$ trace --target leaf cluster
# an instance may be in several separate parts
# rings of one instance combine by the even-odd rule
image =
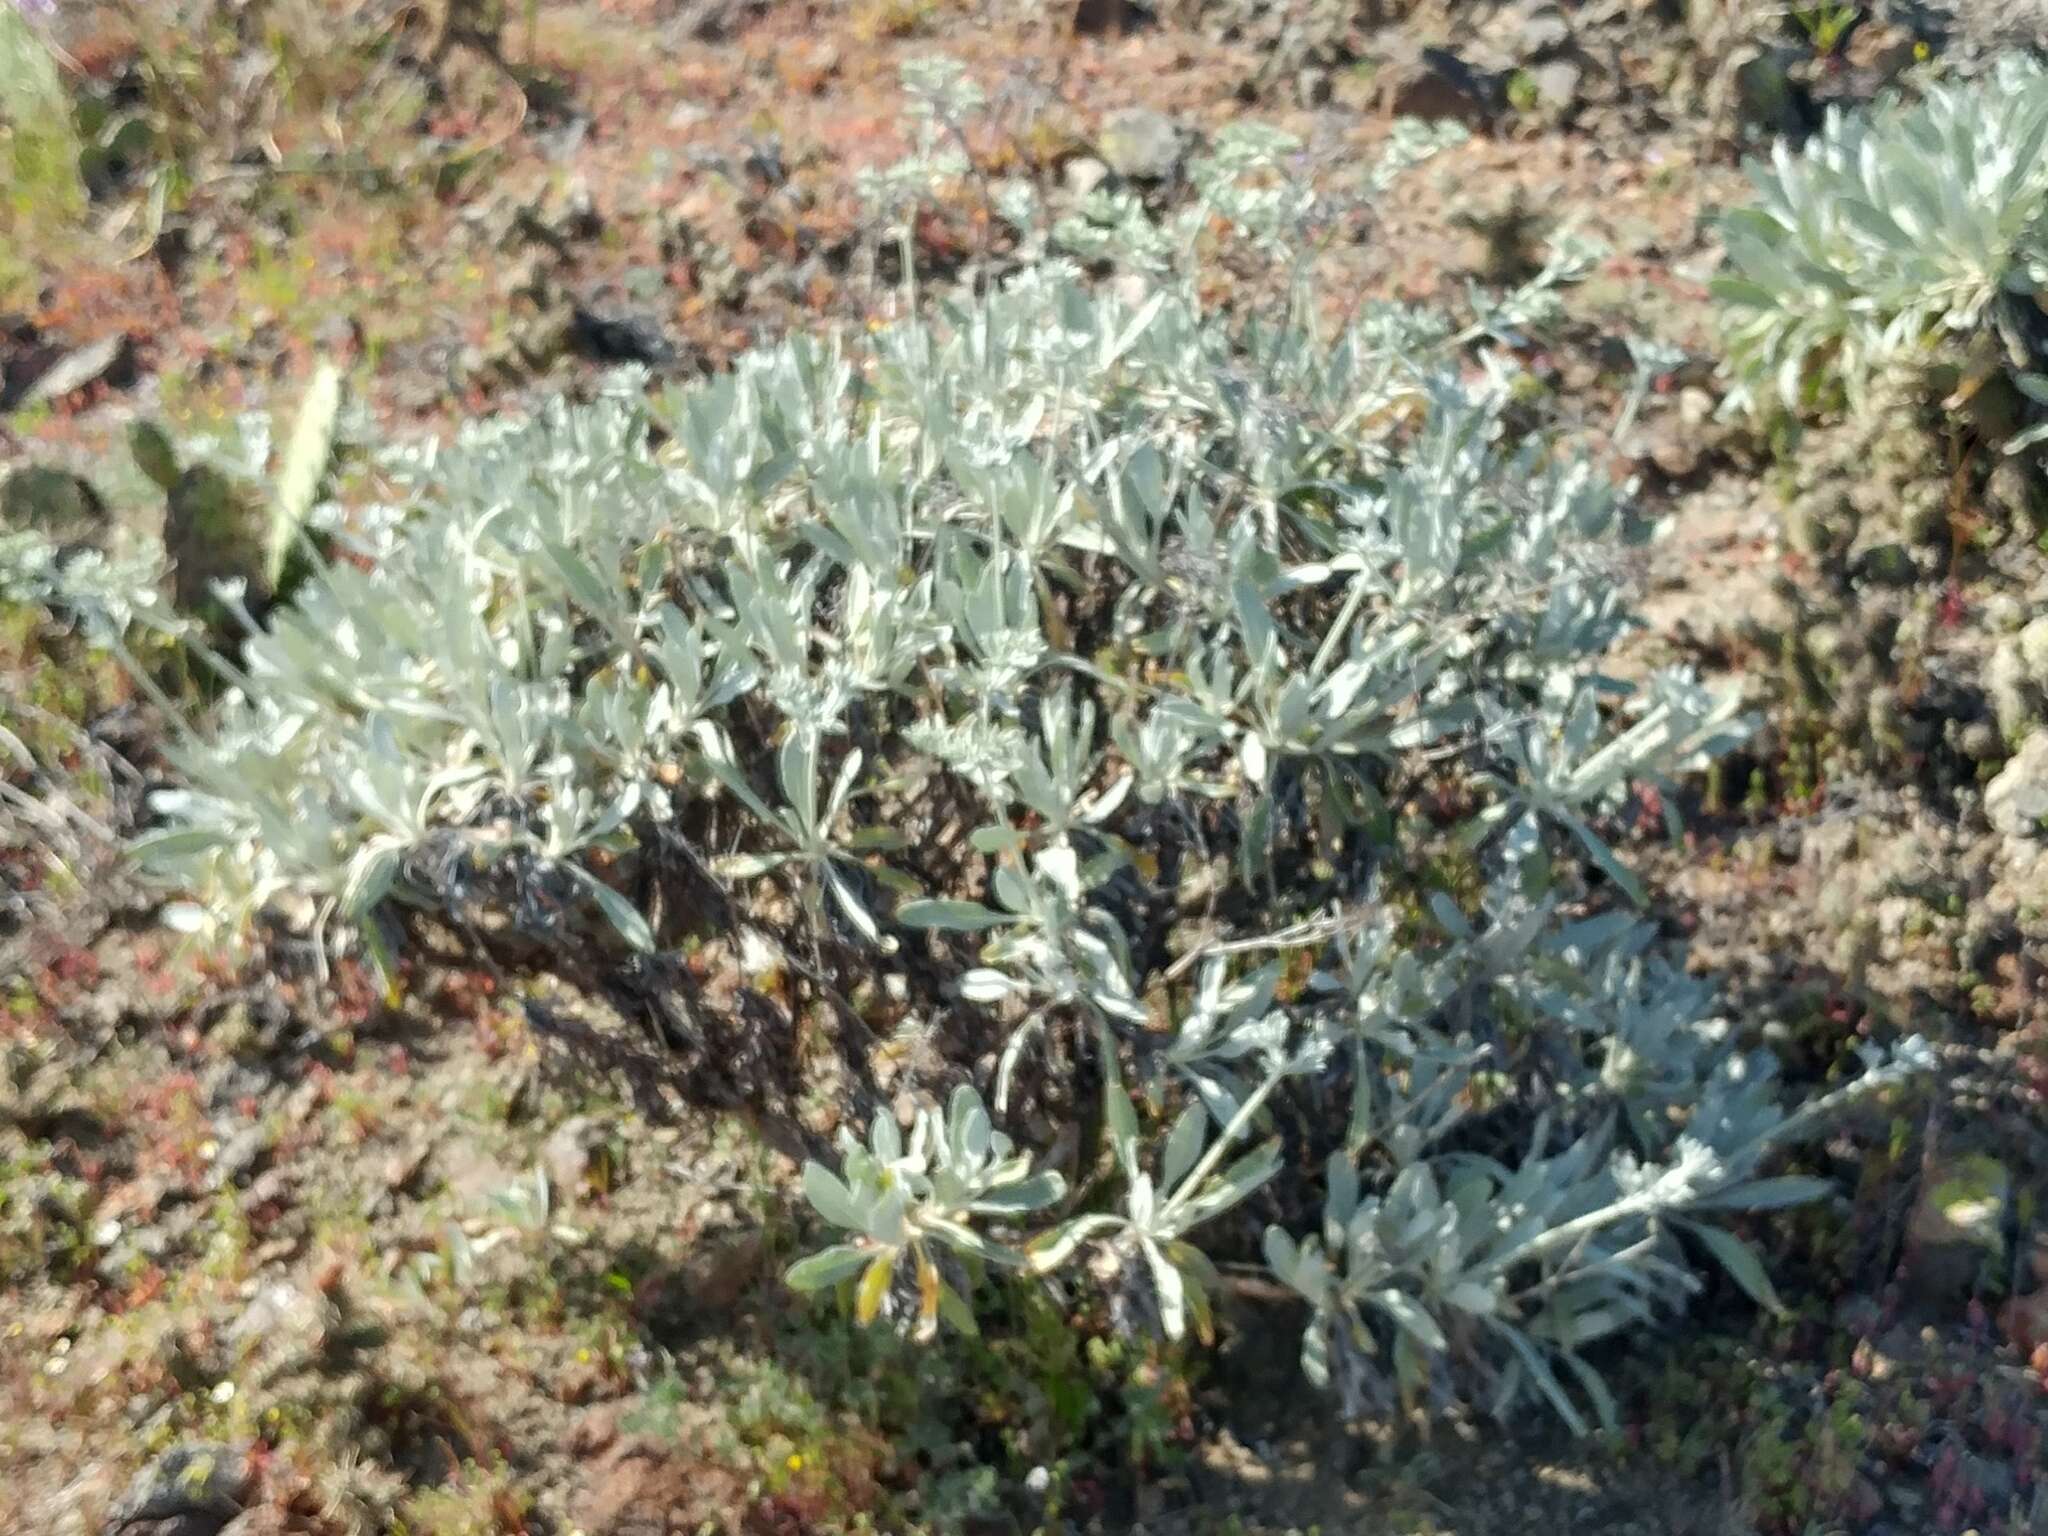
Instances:
[[[2044,326],[2038,298],[2048,273],[2048,71],[2032,59],[2012,55],[1982,79],[1934,86],[1917,102],[1891,101],[1868,113],[1831,112],[1821,131],[1796,153],[1781,142],[1748,169],[1755,197],[1719,221],[1729,260],[1712,289],[1721,308],[1728,363],[1746,399],[1800,412],[1838,384],[1856,401],[1875,372],[1891,358],[1920,353],[1945,337],[1981,341],[1987,372],[2004,367],[2033,401],[2048,401],[2048,383],[2041,378]]]

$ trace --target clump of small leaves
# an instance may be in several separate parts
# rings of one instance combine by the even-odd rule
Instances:
[[[1721,308],[1729,365],[1747,399],[1799,412],[1840,388],[1853,404],[1886,362],[1949,338],[1973,342],[1978,374],[1989,378],[2003,367],[2030,402],[2048,402],[2048,379],[2040,375],[2048,329],[2037,299],[2048,273],[2048,71],[2031,59],[2013,55],[1980,80],[1934,87],[1914,103],[1893,102],[1869,113],[1831,113],[1820,133],[1796,153],[1781,143],[1749,168],[1756,199],[1721,219],[1729,266],[1712,286]],[[2012,437],[2015,450],[2041,438],[2039,428]]]
[[[1630,686],[1600,665],[1630,621],[1615,559],[1644,530],[1588,462],[1510,426],[1511,369],[1472,345],[1538,319],[1570,256],[1466,326],[1402,306],[1368,303],[1335,335],[1320,328],[1303,235],[1316,210],[1285,185],[1285,138],[1245,128],[1190,169],[1202,208],[1161,232],[1128,208],[1090,225],[1091,257],[1150,277],[1103,291],[1055,259],[974,297],[938,297],[861,338],[795,338],[649,400],[640,382],[386,457],[396,497],[337,535],[339,553],[218,663],[231,686],[139,852],[191,889],[190,925],[233,936],[280,915],[382,959],[427,936],[603,986],[672,1049],[785,1081],[824,1031],[863,1135],[811,1160],[802,1185],[836,1239],[789,1273],[917,1336],[972,1329],[991,1274],[1055,1276],[1096,1295],[1121,1327],[1208,1336],[1228,1264],[1259,1255],[1310,1308],[1301,1361],[1346,1407],[1549,1404],[1575,1427],[1610,1410],[1584,1348],[1683,1303],[1712,1264],[1770,1303],[1764,1267],[1721,1219],[1818,1195],[1817,1181],[1768,1175],[1771,1155],[1833,1107],[1906,1071],[1912,1050],[1816,1104],[1781,1106],[1773,1075],[1634,909],[1644,893],[1610,842],[1638,787],[1691,769],[1745,734],[1732,706],[1680,671]],[[1196,279],[1220,226],[1291,279],[1280,314],[1214,312]],[[706,985],[718,953],[757,983]]]

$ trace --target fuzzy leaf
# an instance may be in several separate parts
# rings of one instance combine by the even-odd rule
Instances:
[[[1003,924],[1007,919],[1002,915],[971,901],[924,899],[904,903],[896,910],[896,919],[905,926],[966,932],[982,931]]]
[[[1702,1223],[1685,1222],[1679,1225],[1701,1241],[1728,1275],[1757,1303],[1774,1314],[1781,1314],[1784,1309],[1755,1250],[1741,1239],[1722,1229]]]
[[[848,1244],[839,1244],[820,1251],[794,1263],[785,1274],[786,1283],[800,1292],[812,1292],[830,1287],[851,1278],[870,1262],[873,1250]]]
[[[1199,1157],[1205,1143],[1208,1120],[1208,1111],[1198,1102],[1188,1106],[1176,1120],[1168,1137],[1161,1167],[1160,1186],[1170,1192],[1176,1189]]]
[[[807,1161],[803,1169],[802,1184],[806,1196],[815,1210],[833,1225],[855,1231],[864,1230],[866,1217],[846,1184],[828,1169],[815,1161]]]

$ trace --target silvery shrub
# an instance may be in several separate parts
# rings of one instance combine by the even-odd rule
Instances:
[[[1915,1042],[1818,1102],[1786,1103],[1773,1068],[1640,910],[1646,894],[1613,841],[1667,783],[1744,737],[1734,705],[1680,670],[1626,682],[1607,662],[1632,620],[1619,559],[1647,530],[1593,465],[1521,423],[1502,340],[1542,321],[1586,253],[1568,249],[1529,289],[1476,301],[1470,321],[1374,301],[1331,319],[1303,251],[1320,206],[1288,180],[1288,140],[1248,126],[1192,167],[1193,205],[1164,216],[1111,192],[1049,232],[1017,271],[925,295],[868,333],[790,337],[711,379],[656,388],[622,375],[596,397],[384,454],[385,500],[336,523],[337,556],[219,663],[228,696],[181,745],[142,858],[191,894],[177,920],[222,939],[286,921],[388,966],[422,932],[613,985],[678,1051],[709,1029],[791,1055],[790,1008],[829,1028],[855,1133],[810,1145],[801,1188],[831,1234],[788,1278],[918,1334],[976,1327],[976,1301],[1001,1276],[1104,1294],[1119,1326],[1208,1337],[1233,1276],[1259,1260],[1303,1307],[1302,1368],[1351,1410],[1545,1402],[1575,1428],[1613,1415],[1587,1348],[1682,1306],[1713,1266],[1775,1305],[1763,1264],[1727,1219],[1821,1195],[1819,1181],[1771,1171],[1774,1154],[1844,1100],[1894,1081],[1921,1058]],[[1277,305],[1205,305],[1200,277],[1220,243],[1282,276]],[[870,187],[889,219],[956,166],[930,131],[914,164]],[[1407,124],[1361,196],[1444,142]],[[707,955],[747,973],[743,1007],[694,982]],[[945,73],[926,74],[925,122],[972,105]]]

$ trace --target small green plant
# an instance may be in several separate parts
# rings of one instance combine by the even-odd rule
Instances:
[[[1833,56],[1851,30],[1862,18],[1862,6],[1854,0],[1822,0],[1820,3],[1791,6],[1789,16],[1816,55],[1825,58]]]
[[[1017,1155],[1007,1137],[994,1130],[986,1110],[971,1087],[957,1087],[947,1110],[925,1109],[918,1113],[907,1145],[892,1116],[877,1114],[865,1149],[849,1137],[841,1143],[843,1179],[815,1162],[805,1167],[804,1189],[813,1207],[852,1238],[802,1260],[790,1272],[790,1283],[810,1291],[858,1276],[858,1319],[865,1323],[886,1312],[896,1286],[914,1297],[915,1327],[920,1338],[935,1334],[942,1313],[964,1332],[975,1332],[972,1313],[960,1294],[972,1286],[948,1282],[936,1256],[1003,1262],[1010,1256],[975,1235],[974,1218],[1025,1215],[1054,1204],[1065,1191],[1058,1174],[1032,1172],[1030,1157]]]

